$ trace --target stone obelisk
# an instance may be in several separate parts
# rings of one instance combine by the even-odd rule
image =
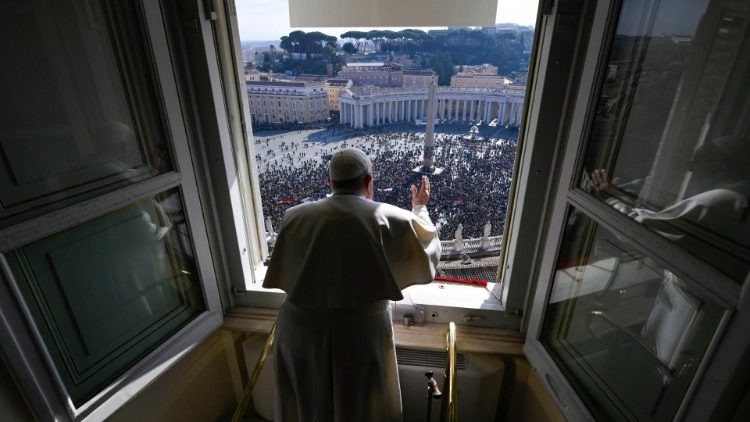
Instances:
[[[442,173],[443,169],[434,166],[434,153],[435,143],[434,138],[435,116],[435,81],[433,80],[429,86],[427,106],[426,129],[424,140],[423,164],[413,170],[416,172],[429,175],[437,175]]]
[[[426,129],[424,141],[423,168],[434,168],[434,136],[435,104],[435,85],[434,80],[430,84],[428,94]]]

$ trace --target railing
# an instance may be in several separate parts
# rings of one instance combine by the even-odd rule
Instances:
[[[441,241],[442,252],[442,256],[448,256],[464,254],[471,254],[481,252],[498,251],[501,249],[502,241],[502,236],[492,236],[485,238],[479,238],[463,239],[463,249],[459,251],[455,240],[447,240]]]
[[[449,324],[449,330],[446,337],[448,359],[445,378],[443,388],[444,392],[440,418],[440,422],[455,422],[458,420],[457,415],[457,391],[456,387],[457,367],[456,334],[456,325],[452,320]]]
[[[442,250],[441,257],[444,258],[456,256],[464,254],[468,255],[483,252],[491,252],[500,251],[502,244],[502,236],[491,236],[487,238],[472,238],[463,240],[463,247],[460,251],[455,240],[445,240],[441,241],[441,248]],[[266,239],[268,246],[272,249],[275,243],[277,234],[273,231],[270,231],[270,234],[267,234]],[[269,233],[269,229],[267,224],[267,233]]]
[[[264,345],[264,347],[253,371],[244,390],[243,398],[240,402],[232,418],[232,422],[240,422],[242,419],[251,400],[253,391],[268,356],[270,355],[275,338],[276,330],[276,324],[275,322]]]

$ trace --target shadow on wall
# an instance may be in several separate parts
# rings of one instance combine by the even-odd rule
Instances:
[[[503,359],[506,363],[506,368],[510,367],[514,368],[514,373],[505,373],[512,376],[510,379],[513,385],[509,395],[502,398],[500,406],[507,406],[504,410],[505,417],[498,420],[536,422],[565,422],[565,418],[561,414],[556,404],[526,359],[521,358]],[[502,414],[503,408],[497,413]],[[502,391],[508,391],[504,387]]]
[[[109,421],[117,422],[146,421],[192,421],[201,422],[218,420],[226,415],[232,415],[242,395],[242,387],[246,380],[240,377],[248,371],[238,365],[242,364],[237,356],[236,349],[244,335],[224,330],[219,330],[210,336],[150,386],[111,417]]]

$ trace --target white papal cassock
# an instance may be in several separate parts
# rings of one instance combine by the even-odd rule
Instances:
[[[328,198],[290,208],[285,214],[263,287],[283,289],[288,298],[279,311],[274,359],[277,385],[275,414],[278,421],[401,421],[401,400],[392,329],[388,311],[388,300],[402,300],[401,288],[432,282],[440,254],[440,242],[425,206],[417,206],[411,212],[386,204],[379,203],[354,194],[337,193]]]

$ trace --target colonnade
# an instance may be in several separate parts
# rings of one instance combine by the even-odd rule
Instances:
[[[340,119],[341,123],[350,125],[355,128],[371,127],[386,124],[426,119],[427,107],[426,92],[425,98],[384,96],[371,95],[363,98],[349,97],[341,97],[340,102]],[[466,93],[462,96],[436,97],[435,118],[464,122],[474,122],[479,120],[487,122],[497,119],[499,124],[506,125],[519,126],[523,108],[523,98],[504,95],[493,96],[489,98],[485,95],[480,97]]]

